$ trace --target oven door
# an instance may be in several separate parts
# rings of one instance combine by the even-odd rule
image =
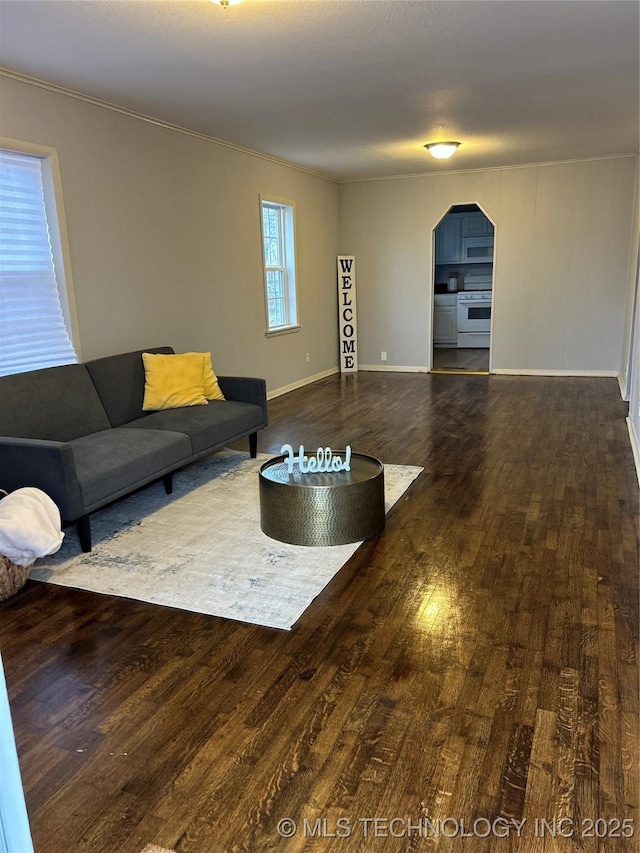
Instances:
[[[491,321],[491,299],[477,299],[466,301],[459,296],[458,303],[458,332],[476,332],[489,333]]]

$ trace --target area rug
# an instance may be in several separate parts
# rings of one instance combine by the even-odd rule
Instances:
[[[312,547],[289,545],[270,538],[261,531],[258,472],[267,455],[252,459],[246,454],[225,450],[174,474],[174,493],[168,496],[159,482],[92,515],[93,551],[82,554],[74,529],[69,529],[59,553],[37,562],[29,575],[31,579],[272,627],[288,630],[361,543],[329,547]],[[385,511],[389,511],[423,469],[415,466],[385,465]]]

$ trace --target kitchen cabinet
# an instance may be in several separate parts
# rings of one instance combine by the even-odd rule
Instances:
[[[474,262],[474,258],[464,257],[463,250],[463,239],[470,237],[484,237],[493,236],[494,230],[493,226],[486,216],[480,212],[475,213],[455,213],[447,214],[436,228],[436,264],[453,264],[463,262]]]
[[[468,213],[462,215],[462,237],[489,236],[493,235],[494,231],[493,226],[488,218],[483,213]]]
[[[436,264],[456,263],[461,260],[462,242],[462,219],[460,215],[454,214],[446,215],[436,229]]]
[[[457,294],[435,294],[434,299],[433,330],[433,344],[437,347],[457,347],[458,330],[457,317]]]

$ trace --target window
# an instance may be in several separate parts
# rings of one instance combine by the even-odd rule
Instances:
[[[294,209],[293,204],[261,198],[261,211],[267,334],[298,329],[295,267],[294,230]]]
[[[48,158],[0,148],[0,375],[18,373],[49,366],[77,362],[77,357],[68,332],[71,326],[61,257],[63,253],[56,212],[54,185],[56,181]]]

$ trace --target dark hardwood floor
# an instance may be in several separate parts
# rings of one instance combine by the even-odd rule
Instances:
[[[432,370],[436,372],[443,371],[459,371],[489,373],[489,358],[490,352],[489,348],[453,348],[433,347],[433,365]]]
[[[616,380],[374,373],[349,377],[331,377],[270,402],[270,426],[259,440],[259,451],[278,453],[282,444],[350,446],[390,463],[421,465],[426,469],[389,514],[384,534],[363,544],[289,633],[30,581],[0,608],[0,639],[36,853],[137,853],[150,842],[185,853],[232,851],[508,851],[635,851],[640,837],[638,802],[638,485]]]

